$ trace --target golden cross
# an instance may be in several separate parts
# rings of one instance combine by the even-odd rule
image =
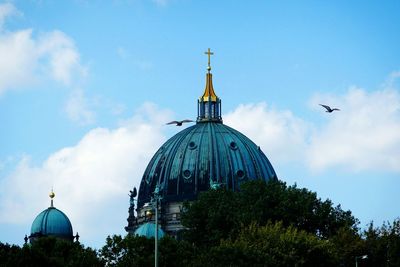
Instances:
[[[209,47],[207,52],[204,53],[208,55],[208,67],[207,68],[209,72],[211,70],[210,61],[210,56],[214,54],[214,53],[210,51],[210,49]]]

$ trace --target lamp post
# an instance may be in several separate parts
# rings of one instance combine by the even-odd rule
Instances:
[[[152,205],[155,210],[155,267],[158,267],[158,214],[159,202],[160,202],[162,198],[160,195],[160,193],[159,184],[157,184],[155,188],[151,202]]]
[[[356,265],[354,266],[358,267],[358,259],[365,260],[363,259],[368,259],[368,255],[364,255],[360,256],[356,256],[355,258],[355,261]]]

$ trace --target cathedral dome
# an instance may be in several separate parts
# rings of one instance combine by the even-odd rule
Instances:
[[[194,199],[198,192],[205,191],[211,187],[217,185],[225,186],[233,190],[237,190],[242,182],[257,179],[269,180],[276,179],[276,174],[271,164],[260,148],[244,135],[232,128],[221,123],[211,122],[202,122],[185,129],[168,140],[155,154],[147,166],[140,185],[138,203],[138,208],[149,202],[154,191],[156,184],[160,183],[160,190],[164,201],[181,201]]]
[[[71,223],[68,217],[61,211],[53,206],[53,198],[51,201],[51,206],[45,210],[40,213],[34,220],[31,227],[31,234],[29,238],[32,240],[39,237],[46,236],[52,236],[69,240],[73,241],[73,232]],[[55,197],[53,191],[50,195],[51,198]]]
[[[211,69],[210,64],[206,78],[206,86],[203,94],[198,101],[198,115],[196,124],[183,130],[175,135],[162,145],[150,161],[145,171],[140,184],[137,206],[138,211],[150,200],[158,183],[163,202],[181,202],[185,200],[192,200],[196,198],[199,192],[206,191],[210,188],[223,186],[233,190],[238,190],[242,182],[259,179],[267,181],[273,179],[277,179],[276,174],[270,162],[260,148],[242,133],[222,123],[221,110],[221,101],[216,94],[213,87]]]

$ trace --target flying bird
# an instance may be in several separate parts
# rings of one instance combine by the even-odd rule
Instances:
[[[325,108],[326,110],[326,112],[331,113],[336,110],[339,111],[341,110],[337,108],[333,108],[333,109],[329,106],[321,104],[318,104],[321,106]]]
[[[165,124],[168,125],[175,124],[177,126],[182,126],[183,123],[193,122],[193,120],[192,120],[184,119],[186,120],[178,121],[172,121],[168,123]]]

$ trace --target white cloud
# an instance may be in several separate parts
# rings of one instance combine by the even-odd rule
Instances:
[[[10,3],[3,3],[1,4],[0,5],[0,30],[2,30],[4,24],[7,17],[18,15],[22,14]]]
[[[74,231],[78,231],[84,240],[104,240],[106,235],[123,232],[123,228],[126,224],[127,212],[129,200],[128,193],[133,186],[138,186],[145,168],[149,160],[165,139],[161,126],[172,117],[168,110],[161,110],[151,104],[145,104],[128,120],[122,122],[117,129],[96,128],[87,133],[76,145],[58,150],[38,166],[33,165],[29,157],[23,157],[14,171],[5,178],[0,180],[0,223],[17,223],[27,225],[27,232],[35,216],[49,205],[48,193],[53,185],[56,194],[55,205],[66,213],[73,223]]]
[[[400,71],[396,71],[391,73],[383,84],[382,87],[386,89],[397,90],[400,88],[399,80],[400,76]]]
[[[0,95],[9,90],[15,89],[19,86],[27,85],[33,82],[49,78],[61,83],[67,86],[71,86],[77,83],[86,75],[87,69],[81,63],[79,53],[74,44],[73,40],[61,31],[56,30],[35,36],[32,29],[26,29],[14,31],[6,31],[0,28]],[[11,3],[0,4],[0,26],[1,26],[6,18],[19,13]]]
[[[37,48],[40,59],[48,58],[47,62],[45,63],[50,70],[54,80],[64,83],[66,85],[70,85],[73,79],[74,78],[78,80],[87,75],[87,68],[80,63],[80,56],[72,39],[61,31],[56,30],[44,34],[37,40]]]
[[[98,117],[97,112],[101,113],[103,111],[114,116],[118,116],[126,111],[126,106],[120,103],[116,102],[109,98],[102,97],[101,95],[91,96],[93,97],[87,97],[84,91],[80,89],[74,89],[70,94],[64,106],[64,110],[69,119],[75,123],[79,125],[84,126],[91,125],[96,123]]]
[[[286,110],[282,111],[267,107],[267,103],[263,103],[241,105],[232,112],[224,115],[224,122],[228,125],[242,132],[252,139],[256,143],[273,162],[277,161],[282,162],[297,160],[302,157],[306,147],[306,140],[309,127],[306,122],[293,115],[291,111]]]
[[[15,31],[8,31],[1,29],[6,18],[20,13],[11,3],[0,4],[0,96],[6,92],[6,91],[32,87],[33,84],[42,82],[48,80],[53,80],[73,90],[70,97],[67,101],[65,109],[69,118],[74,121],[80,124],[88,124],[94,122],[94,113],[83,92],[80,88],[83,80],[87,75],[88,70],[81,62],[79,53],[72,38],[60,31],[56,30],[48,32],[44,32],[36,36],[32,29],[26,29]]]
[[[280,163],[297,162],[315,172],[321,172],[337,168],[353,172],[372,171],[379,171],[400,172],[400,95],[397,83],[400,76],[400,72],[393,72],[379,90],[368,92],[362,88],[352,87],[343,95],[321,94],[314,95],[310,101],[310,108],[326,118],[321,122],[307,122],[293,115],[290,111],[271,109],[264,103],[241,105],[232,112],[224,116],[224,121],[245,134],[260,146],[273,163]],[[317,104],[324,103],[342,109],[338,112],[327,113]]]
[[[36,51],[36,42],[31,37],[32,31],[28,29],[12,33],[0,33],[0,59],[1,57],[0,66],[0,95],[7,90],[14,89],[18,86],[27,84],[34,81],[34,71],[38,65]]]
[[[65,110],[69,118],[73,121],[78,123],[82,125],[86,125],[91,124],[95,122],[95,114],[92,110],[93,103],[88,103],[90,102],[85,96],[83,91],[78,89],[72,92],[69,98],[66,103]]]
[[[332,103],[336,106],[340,107],[341,111],[334,114],[327,114],[328,118],[326,124],[319,126],[312,136],[307,155],[307,161],[311,169],[315,171],[320,171],[329,168],[335,168],[339,167],[354,171],[377,170],[385,171],[384,170],[400,172],[400,95],[398,91],[391,89],[384,88],[373,92],[367,92],[363,89],[352,87],[345,95],[339,96],[331,96],[317,95],[310,101],[316,105],[319,103]]]

